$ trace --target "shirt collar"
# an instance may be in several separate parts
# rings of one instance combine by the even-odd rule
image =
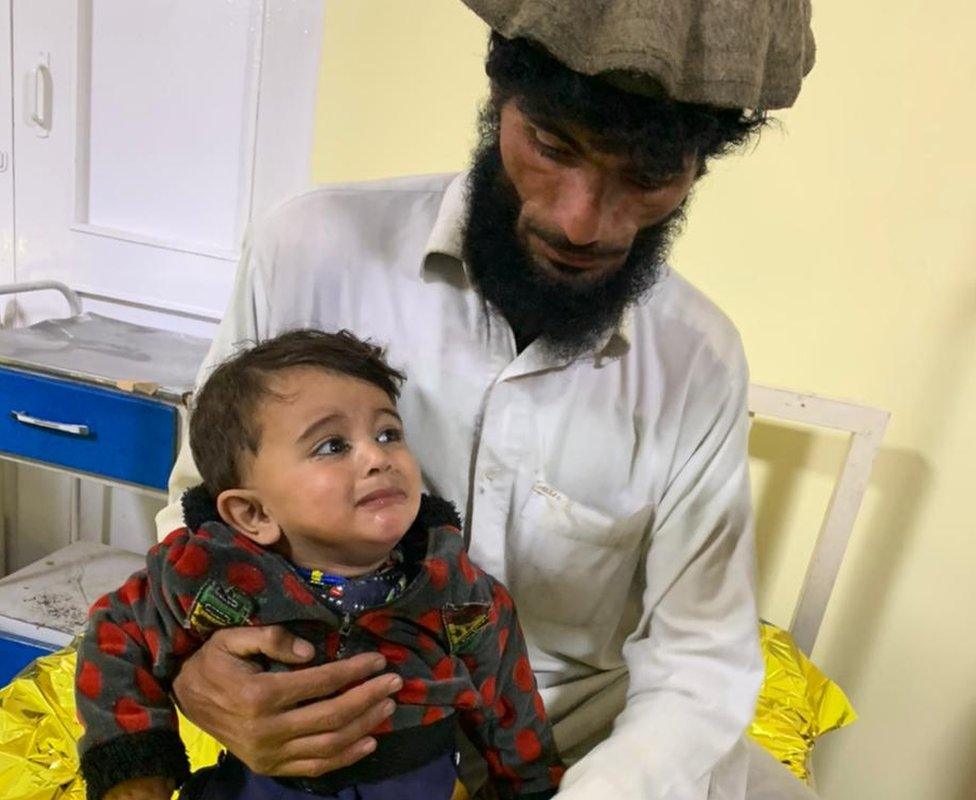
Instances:
[[[634,308],[632,304],[624,310],[616,327],[605,336],[604,340],[594,351],[601,354],[609,355],[616,343],[622,346],[623,351],[629,349],[632,338]]]
[[[438,271],[445,268],[457,275],[456,270],[460,269],[468,286],[470,281],[462,253],[467,211],[467,188],[468,172],[464,171],[455,176],[445,190],[437,216],[427,241],[421,264],[421,278],[430,270]],[[594,357],[619,355],[629,349],[632,337],[634,308],[630,305],[621,316],[617,326],[605,334],[592,350]]]
[[[458,266],[463,267],[462,253],[467,204],[467,172],[462,172],[455,176],[448,185],[444,193],[439,210],[425,248],[420,271],[425,272],[430,265],[432,255],[439,254],[455,260]]]

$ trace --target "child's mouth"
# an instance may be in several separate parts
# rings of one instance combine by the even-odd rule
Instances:
[[[405,492],[399,489],[382,489],[370,493],[359,500],[356,504],[357,507],[369,510],[374,510],[398,503],[403,502],[406,498]]]

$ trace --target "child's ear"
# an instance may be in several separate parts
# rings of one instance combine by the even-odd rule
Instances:
[[[269,515],[255,492],[245,489],[232,489],[221,492],[217,499],[217,509],[225,522],[260,545],[267,547],[276,543],[282,534],[277,522]]]

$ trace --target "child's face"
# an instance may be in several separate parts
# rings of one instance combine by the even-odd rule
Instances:
[[[372,568],[383,561],[415,520],[419,508],[421,488],[420,470],[404,440],[403,426],[392,400],[379,388],[362,380],[332,374],[321,369],[301,367],[282,371],[268,379],[271,392],[260,404],[255,418],[260,432],[259,452],[243,465],[245,490],[252,492],[268,522],[280,531],[279,550],[298,565],[352,575]]]

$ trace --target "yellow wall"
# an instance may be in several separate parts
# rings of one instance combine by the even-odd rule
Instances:
[[[757,150],[717,165],[697,190],[687,229],[671,261],[731,314],[743,333],[755,380],[876,405],[894,414],[814,658],[848,691],[862,717],[856,725],[823,740],[818,764],[821,793],[828,800],[968,800],[976,796],[976,643],[971,620],[976,611],[975,459],[976,450],[976,160],[973,154],[976,11],[969,2],[904,0],[894,4],[814,3],[819,59],[796,108],[780,115],[782,129],[766,132]],[[467,162],[477,106],[487,89],[481,67],[485,29],[457,0],[334,0],[328,4],[313,177],[320,181],[459,169]],[[843,448],[835,438],[761,424],[753,436],[764,614],[783,624]]]
[[[465,166],[474,141],[477,110],[488,89],[483,64],[488,29],[457,0],[331,0],[327,3],[312,168],[315,181],[353,180],[457,170]]]

